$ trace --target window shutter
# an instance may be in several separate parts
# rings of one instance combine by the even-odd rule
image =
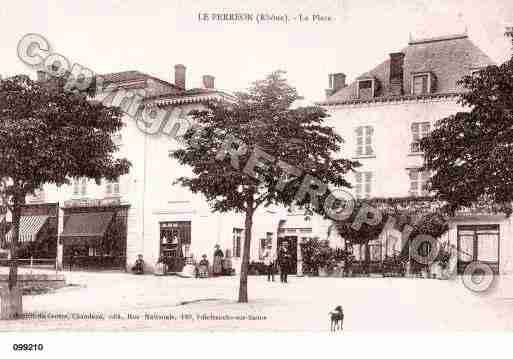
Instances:
[[[418,141],[420,138],[420,124],[417,122],[413,123],[412,123],[411,127],[412,133],[412,135],[413,141]]]
[[[365,129],[365,146],[366,144],[365,153],[366,155],[370,155],[373,153],[372,144],[373,127],[371,126],[366,126]]]
[[[372,172],[366,172],[365,175],[365,194],[368,198],[369,197],[371,193],[372,183]]]
[[[363,126],[360,126],[355,129],[356,134],[356,155],[359,156],[363,155],[363,131]]]
[[[430,130],[430,123],[428,122],[424,122],[423,124],[422,122],[422,127],[421,131],[422,137],[424,137],[428,135]]]

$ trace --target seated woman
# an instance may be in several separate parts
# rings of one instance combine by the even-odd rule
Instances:
[[[144,274],[144,262],[142,254],[138,254],[137,258],[133,267],[132,268],[132,272],[133,270],[134,274]]]
[[[157,262],[155,269],[155,275],[164,275],[166,272],[166,267],[165,258],[162,256],[160,256]]]
[[[207,259],[207,255],[205,254],[202,255],[202,259],[199,263],[198,270],[198,274],[199,278],[207,278],[208,276],[209,266],[209,262]]]

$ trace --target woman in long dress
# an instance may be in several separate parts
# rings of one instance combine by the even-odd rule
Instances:
[[[222,266],[222,262],[224,255],[219,245],[216,245],[215,248],[213,262],[213,272],[214,276],[218,276],[222,274],[223,271]]]

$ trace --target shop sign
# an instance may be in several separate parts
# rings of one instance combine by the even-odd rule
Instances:
[[[119,206],[121,203],[120,198],[106,198],[102,199],[77,199],[69,200],[64,202],[64,208],[79,207],[91,207],[114,206]]]

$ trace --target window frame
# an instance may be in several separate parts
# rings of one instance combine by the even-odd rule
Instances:
[[[410,150],[410,154],[422,154],[423,152],[420,147],[420,141],[425,137],[431,132],[431,122],[427,121],[416,121],[411,123],[410,128],[411,137]],[[417,131],[414,130],[414,127],[418,127]],[[427,126],[427,130],[425,129]]]
[[[239,227],[234,227],[232,231],[232,257],[236,258],[240,258],[241,256],[242,240],[244,237],[244,229]]]
[[[120,195],[120,181],[118,177],[116,180],[112,181],[106,181],[105,188],[105,193],[106,197],[119,197]]]
[[[465,266],[472,262],[485,263],[491,266],[494,273],[498,273],[500,268],[501,256],[500,245],[501,247],[501,229],[499,224],[481,224],[479,225],[458,225],[456,229],[457,239],[457,251],[458,271],[462,272]],[[492,235],[496,236],[497,257],[497,261],[479,260],[479,235]],[[472,237],[472,252],[470,260],[462,260],[461,255],[461,237]]]
[[[373,171],[356,171],[355,174],[355,197],[358,199],[366,199],[371,198],[372,194],[373,176]]]
[[[411,77],[411,95],[418,96],[427,95],[432,93],[432,82],[433,84],[432,78],[432,74],[429,72],[421,72],[417,73],[413,73]],[[420,93],[416,93],[415,90],[415,79],[421,77],[426,77],[426,81],[425,86],[426,92]]]
[[[408,168],[409,187],[408,194],[412,197],[425,197],[429,195],[429,191],[425,188],[428,182],[431,177],[430,171],[421,171],[420,168]],[[413,179],[412,176],[415,172],[416,176],[416,179]],[[416,183],[416,187],[417,188],[413,189],[413,183]]]
[[[370,125],[364,125],[362,126],[357,126],[355,129],[355,135],[356,139],[355,143],[356,147],[355,153],[355,157],[375,156],[374,145],[373,147],[374,133],[374,127]]]
[[[375,89],[376,87],[374,78],[363,78],[357,80],[356,93],[356,97],[359,99],[363,99],[361,98],[360,89],[360,84],[364,82],[371,82],[371,97],[369,98],[374,98],[375,96]]]

